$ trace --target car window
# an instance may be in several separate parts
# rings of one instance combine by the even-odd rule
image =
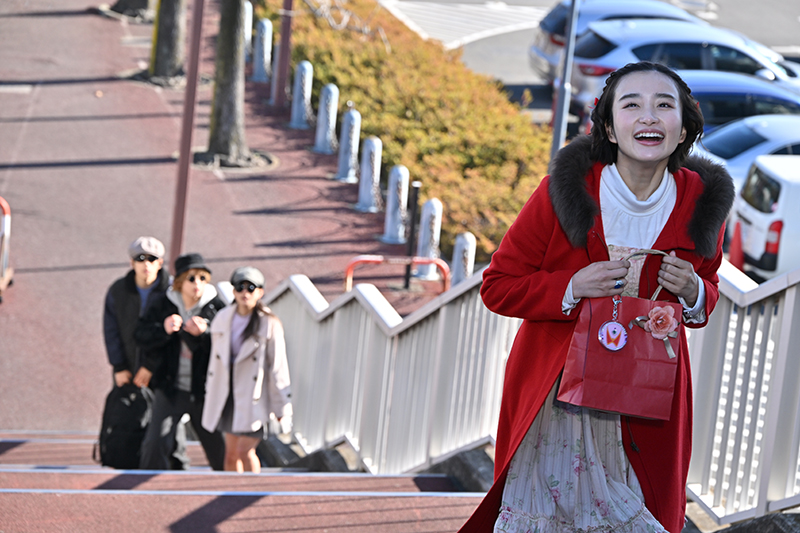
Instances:
[[[592,31],[588,31],[576,40],[574,55],[581,58],[595,59],[604,56],[614,49],[616,46]]]
[[[793,63],[794,66],[789,66],[793,64],[791,63],[787,64],[786,60],[776,64],[781,67],[786,74],[788,78],[798,78],[799,74],[800,67],[797,63]]]
[[[800,104],[788,101],[761,95],[755,95],[753,98],[754,114],[800,114]]]
[[[696,70],[702,68],[701,60],[702,48],[699,43],[664,43],[653,60],[675,69]]]
[[[793,146],[792,144],[790,148],[791,154],[797,155],[800,155],[800,144],[794,144]]]
[[[748,99],[746,95],[742,94],[695,94],[695,98],[699,103],[706,125],[717,126],[739,118],[743,118],[752,114],[749,110]]]
[[[550,33],[563,36],[566,34],[566,24],[569,13],[568,7],[563,4],[559,4],[546,15],[540,22],[539,26],[544,30]]]
[[[784,146],[774,151],[770,152],[770,155],[791,155],[789,146]]]
[[[754,169],[748,177],[743,187],[741,194],[742,198],[749,204],[757,210],[764,213],[772,213],[776,208],[780,193],[781,187],[779,183],[761,171],[758,167],[754,167]]]
[[[701,144],[706,150],[723,159],[731,159],[767,140],[744,123],[740,122],[713,132],[707,136],[701,139]]]
[[[654,59],[657,50],[660,45],[658,44],[649,44],[651,45],[646,45],[635,48],[632,50],[638,59],[642,61],[650,61]]]
[[[711,45],[708,47],[713,63],[713,69],[718,70],[743,73],[753,75],[759,70],[766,68],[751,57],[737,50],[725,46],[715,45]]]

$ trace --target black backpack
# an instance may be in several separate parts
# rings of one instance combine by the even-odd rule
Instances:
[[[139,465],[141,444],[151,418],[153,393],[150,389],[137,387],[130,382],[120,387],[114,387],[107,397],[103,415],[101,431],[99,437],[99,447],[100,461],[102,465],[120,469],[137,469]],[[92,453],[97,461],[97,446]]]

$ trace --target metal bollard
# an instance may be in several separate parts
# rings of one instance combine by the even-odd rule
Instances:
[[[270,96],[269,105],[275,105],[277,101],[278,87],[278,78],[277,73],[279,72],[280,54],[280,44],[276,43],[273,49],[273,62],[271,71],[276,74],[271,77]],[[285,90],[285,86],[284,88],[281,90]]]
[[[309,120],[311,116],[311,105],[310,105],[313,76],[313,67],[310,62],[304,60],[299,63],[296,69],[294,79],[291,110],[291,120],[289,124],[289,128],[294,129],[310,129]]]
[[[357,110],[350,108],[343,116],[340,138],[339,156],[337,172],[334,178],[338,181],[349,183],[357,183],[358,154],[360,134],[361,116]]]
[[[262,19],[257,24],[257,30],[254,54],[253,74],[252,81],[259,83],[265,83],[269,81],[271,73],[273,26],[271,21],[267,19]]]
[[[440,241],[443,206],[439,199],[434,198],[427,201],[423,206],[420,224],[419,239],[417,249],[417,256],[435,259],[440,256],[439,245]],[[439,279],[435,265],[419,265],[415,274],[415,277],[426,280],[434,280]]]
[[[245,62],[249,63],[253,57],[252,50],[252,40],[253,18],[253,4],[248,0],[244,1],[244,17],[245,17],[243,30],[244,32]]]
[[[468,232],[460,233],[456,238],[451,269],[452,277],[452,285],[454,286],[460,282],[470,278],[474,272],[474,268],[476,249],[476,238],[472,233]]]
[[[313,152],[323,154],[335,154],[338,143],[335,134],[335,129],[338,107],[339,90],[335,84],[327,84],[322,89],[320,96],[320,104],[318,113],[316,129],[315,144],[312,150]]]
[[[380,239],[382,243],[391,244],[403,244],[407,242],[405,234],[405,222],[408,199],[409,185],[409,171],[404,165],[396,165],[391,170],[389,176],[389,183],[387,193],[384,234]]]
[[[407,219],[408,229],[406,249],[407,256],[414,257],[414,244],[417,239],[418,204],[422,183],[419,181],[412,181],[410,185],[408,203],[408,212]],[[410,280],[412,272],[412,265],[407,265],[404,277],[404,289],[409,290],[411,285]]]
[[[380,209],[382,202],[380,188],[380,175],[382,152],[382,142],[378,137],[370,136],[363,142],[360,168],[359,187],[359,198],[358,202],[355,206],[355,210],[362,212],[376,213]]]

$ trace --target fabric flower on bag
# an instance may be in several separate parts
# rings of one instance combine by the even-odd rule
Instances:
[[[648,319],[643,325],[643,329],[652,335],[654,339],[662,340],[667,338],[671,332],[675,331],[678,327],[678,322],[674,316],[674,309],[671,307],[657,307],[650,310],[648,314]]]

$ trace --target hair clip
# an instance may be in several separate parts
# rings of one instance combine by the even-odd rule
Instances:
[[[596,97],[594,100],[594,106],[596,107],[599,101],[598,97],[597,99]]]

